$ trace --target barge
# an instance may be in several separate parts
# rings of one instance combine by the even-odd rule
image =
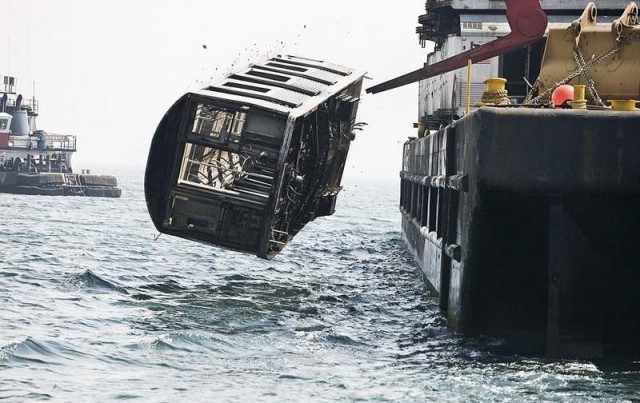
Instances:
[[[79,174],[72,171],[71,160],[76,148],[76,136],[50,133],[37,129],[36,120],[39,113],[38,100],[34,97],[27,99],[16,92],[17,78],[9,76],[0,76],[0,85],[4,86],[0,94],[0,193],[61,196],[65,195],[103,197],[120,197],[121,191],[117,186],[116,177],[108,175],[96,175],[84,170]]]
[[[519,350],[556,358],[640,357],[640,148],[640,114],[634,100],[640,99],[640,30],[636,5],[607,1],[586,5],[573,1],[506,0],[451,1],[429,0],[418,31],[421,42],[432,41],[436,44],[423,68],[366,90],[376,93],[420,80],[418,135],[404,143],[400,205],[403,238],[418,262],[452,327],[462,333],[500,337]],[[574,97],[553,103],[557,88],[571,84]],[[506,78],[506,88],[491,89],[489,78]],[[610,107],[608,99],[625,106]]]
[[[225,248],[254,254],[262,258],[271,259],[310,221],[319,217],[333,214],[348,151],[358,125],[355,121],[364,73],[342,66],[323,61],[291,56],[277,56],[253,65],[199,91],[185,94],[168,111],[159,123],[150,147],[145,176],[145,196],[149,213],[157,230],[164,233]]]

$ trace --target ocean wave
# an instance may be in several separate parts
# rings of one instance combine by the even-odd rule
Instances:
[[[68,360],[75,356],[82,356],[81,352],[71,347],[65,345],[59,342],[38,340],[29,336],[22,340],[9,343],[7,345],[0,347],[0,362],[7,364],[29,363],[44,364],[60,364],[60,360]]]
[[[638,368],[608,370],[579,363],[555,363],[502,354],[496,340],[463,338],[450,331],[436,299],[428,295],[420,272],[401,240],[396,190],[364,185],[340,195],[337,214],[312,222],[271,262],[166,235],[154,242],[155,229],[146,212],[140,173],[134,182],[123,181],[123,196],[120,200],[16,197],[4,195],[0,211],[13,229],[0,250],[0,317],[0,400],[13,395],[9,400],[48,399],[56,401],[96,401],[131,398],[156,401],[212,400],[229,401],[356,401],[463,401],[554,400],[585,401],[594,396],[603,401],[620,401],[638,395]]]
[[[67,285],[81,290],[99,292],[115,292],[123,294],[127,294],[129,293],[126,288],[115,283],[104,279],[94,273],[89,268],[82,273],[71,278],[66,282]]]
[[[233,349],[233,345],[220,336],[216,336],[210,333],[187,331],[182,332],[172,332],[160,335],[150,340],[126,345],[125,348],[136,350],[172,350],[192,353],[197,351],[224,352]]]

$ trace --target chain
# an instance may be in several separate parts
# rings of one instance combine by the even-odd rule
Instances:
[[[595,103],[600,106],[604,107],[605,105],[598,93],[595,87],[595,83],[589,72],[590,71],[585,71],[583,76],[587,82],[587,87]],[[574,58],[578,66],[582,67],[586,64],[581,50],[579,47],[576,47],[574,51]]]
[[[532,100],[533,94],[539,89],[540,85],[540,81],[539,77],[538,77],[528,92],[528,93],[523,102],[523,104],[530,104]]]
[[[585,76],[589,78],[588,85],[589,90],[594,99],[599,105],[604,106],[604,104],[596,92],[595,85],[593,81],[588,74],[589,69],[615,54],[619,49],[618,45],[609,51],[597,57],[593,58],[586,63],[578,47],[574,52],[574,58],[576,59],[578,66],[575,71],[563,79],[557,82],[542,93],[531,99],[525,99],[524,104],[538,104],[541,99],[545,98],[554,90],[559,86],[565,84],[570,81],[579,76]],[[535,88],[539,87],[540,82],[537,79],[530,93],[531,94]]]

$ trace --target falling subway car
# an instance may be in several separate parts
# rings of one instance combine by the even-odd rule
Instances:
[[[230,249],[253,253],[262,258],[273,258],[306,223],[317,217],[333,214],[342,175],[350,143],[354,138],[353,130],[364,74],[345,67],[321,61],[291,56],[278,56],[249,67],[199,91],[185,94],[170,108],[161,121],[152,140],[145,175],[145,194],[148,210],[156,228],[161,232]]]

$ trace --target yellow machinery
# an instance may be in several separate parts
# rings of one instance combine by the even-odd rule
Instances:
[[[586,98],[589,104],[603,106],[607,100],[632,100],[640,98],[640,25],[638,25],[638,6],[633,2],[628,4],[621,16],[610,24],[597,24],[597,9],[594,3],[589,3],[581,16],[572,23],[568,28],[550,27],[538,82],[538,96],[532,100],[533,103],[547,102],[553,90],[560,84],[585,85],[587,89]]]

